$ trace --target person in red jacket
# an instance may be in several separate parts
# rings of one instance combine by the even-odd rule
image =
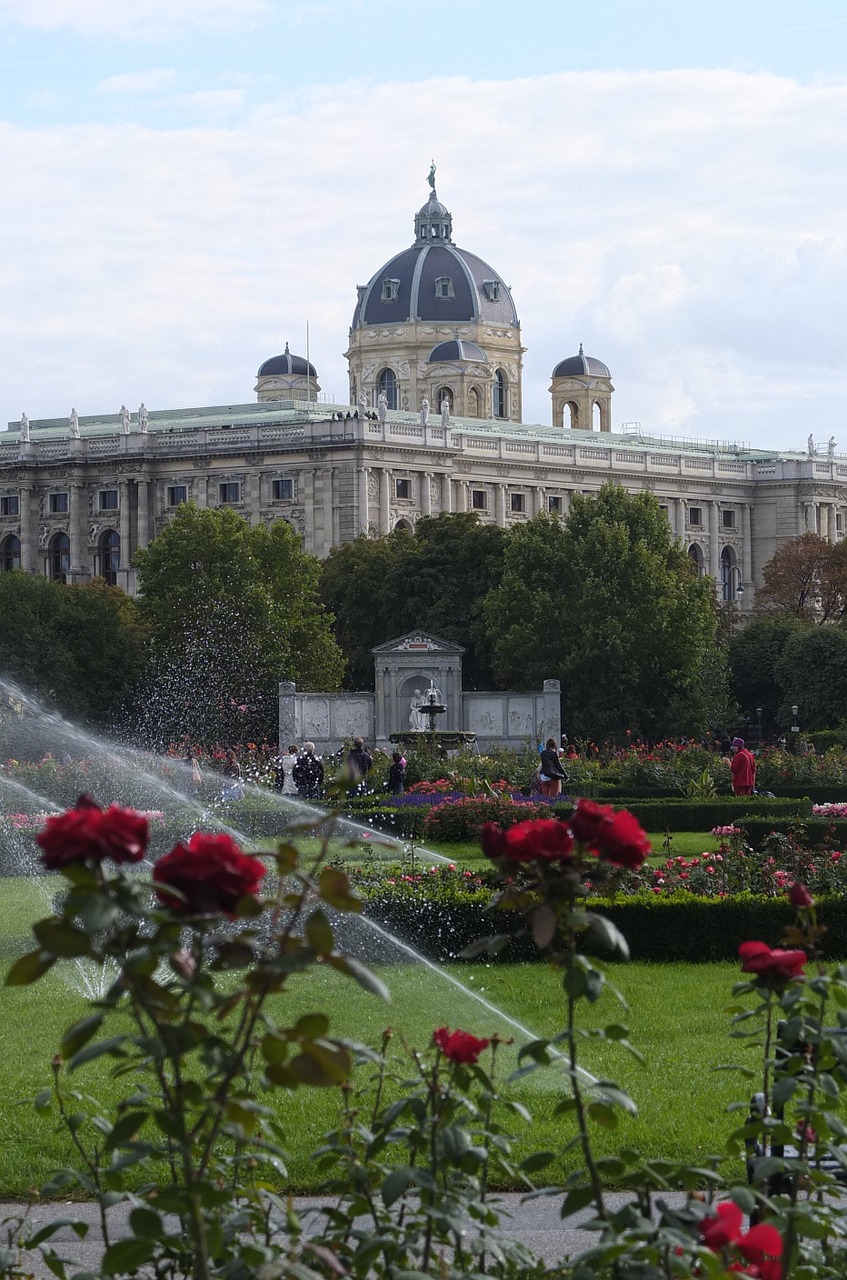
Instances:
[[[752,795],[755,787],[756,767],[755,758],[746,747],[743,739],[737,737],[732,740],[732,746],[734,753],[730,764],[733,794],[737,796]]]

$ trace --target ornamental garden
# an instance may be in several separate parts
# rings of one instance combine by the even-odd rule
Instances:
[[[549,802],[527,793],[535,755],[410,760],[406,795],[386,794],[387,761],[377,758],[366,794],[354,794],[342,770],[318,807],[283,800],[273,791],[271,760],[258,746],[241,750],[244,798],[226,800],[222,762],[205,752],[198,784],[181,751],[165,758],[100,749],[78,737],[73,752],[7,762],[2,771],[6,1035],[2,1177],[6,1195],[94,1199],[101,1205],[105,1244],[98,1274],[241,1275],[507,1274],[540,1270],[496,1206],[501,1189],[556,1195],[564,1216],[590,1209],[597,1231],[580,1256],[561,1259],[562,1274],[784,1276],[843,1271],[840,1176],[845,1128],[838,1109],[847,1065],[841,1029],[847,986],[841,916],[847,761],[840,749],[798,757],[778,749],[760,754],[760,785],[774,795],[734,799],[720,754],[694,745],[590,747],[565,759],[568,796]],[[24,1269],[38,1251],[56,1275],[76,1273],[62,1235],[36,1232],[11,1224],[9,1264]],[[285,1197],[292,1191],[327,1193],[329,1211],[307,1229]]]

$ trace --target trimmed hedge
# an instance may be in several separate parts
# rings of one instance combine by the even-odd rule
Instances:
[[[842,819],[803,818],[794,820],[786,819],[772,820],[756,815],[740,822],[751,845],[758,848],[773,831],[782,834],[796,832],[802,844],[810,849],[823,845],[825,837],[829,837],[833,845],[843,849],[847,846],[847,820]]]
[[[769,898],[747,894],[725,899],[679,894],[672,897],[644,894],[610,901],[590,900],[587,905],[613,921],[628,941],[632,959],[659,963],[737,961],[739,943],[757,938],[776,946],[786,927],[794,922],[796,914],[784,898]],[[464,948],[477,939],[514,928],[516,917],[485,910],[475,903],[448,903],[421,898],[414,903],[387,896],[367,900],[364,915],[432,961],[455,961]],[[821,943],[825,958],[842,959],[847,953],[847,918],[841,898],[818,899],[818,920],[829,928]],[[530,937],[513,938],[495,958],[506,961],[544,960]],[[373,960],[392,958],[385,953],[371,956]]]

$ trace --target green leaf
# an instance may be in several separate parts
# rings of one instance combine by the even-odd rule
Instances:
[[[312,1013],[299,1018],[292,1030],[292,1035],[297,1038],[303,1038],[318,1039],[326,1035],[329,1029],[329,1019],[324,1013]]]
[[[306,922],[306,937],[310,946],[321,955],[326,955],[333,951],[334,941],[332,929],[328,919],[322,910],[315,910],[308,918]]]
[[[547,1151],[543,1151],[534,1153],[521,1162],[521,1168],[526,1172],[531,1174],[542,1170],[547,1167],[555,1158],[555,1153]]]
[[[383,1202],[388,1209],[407,1191],[411,1181],[408,1170],[401,1168],[390,1173],[383,1184],[381,1191]]]
[[[129,1224],[135,1236],[152,1239],[160,1239],[164,1233],[164,1224],[159,1214],[150,1208],[144,1207],[135,1207],[129,1215]]]
[[[105,1150],[110,1150],[134,1137],[150,1117],[146,1111],[133,1111],[122,1114],[112,1127],[105,1145]]]
[[[43,949],[63,958],[91,957],[92,953],[90,941],[86,934],[68,922],[57,918],[47,918],[36,923],[33,927],[33,933]]]
[[[557,922],[556,916],[552,909],[545,904],[540,904],[534,912],[532,919],[532,932],[534,941],[539,949],[546,949],[552,942],[556,934]]]
[[[560,1210],[560,1218],[565,1218],[581,1210],[594,1201],[593,1191],[589,1186],[568,1191]]]
[[[65,1032],[61,1042],[61,1055],[66,1059],[83,1047],[92,1037],[102,1025],[104,1014],[95,1014],[80,1020]]]
[[[321,872],[318,883],[318,891],[322,899],[329,905],[343,911],[361,912],[363,902],[352,893],[348,876],[342,871],[333,867],[325,867]]]
[[[72,1072],[88,1062],[105,1055],[117,1057],[125,1057],[124,1045],[129,1038],[125,1035],[121,1035],[96,1042],[88,1045],[73,1055],[68,1061],[68,1067]]]
[[[26,954],[13,963],[6,975],[5,985],[9,986],[24,985],[29,985],[41,978],[55,964],[57,956],[40,949]]]
[[[563,980],[563,986],[566,993],[575,1000],[585,997],[588,992],[588,981],[584,969],[578,965],[572,965],[565,973]]]
[[[602,1102],[592,1102],[588,1107],[588,1113],[589,1117],[602,1127],[608,1130],[613,1130],[617,1128],[618,1120],[617,1114],[612,1107]]]
[[[151,1260],[155,1251],[154,1241],[144,1238],[135,1237],[122,1240],[110,1246],[103,1254],[100,1265],[104,1275],[114,1275],[124,1272],[134,1272]]]

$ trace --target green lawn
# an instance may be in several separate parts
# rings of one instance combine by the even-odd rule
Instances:
[[[726,1008],[737,969],[734,965],[658,966],[635,964],[612,969],[611,978],[632,1005],[632,1016],[622,1015],[609,992],[588,1014],[594,1023],[629,1021],[634,1042],[648,1060],[643,1068],[616,1046],[585,1045],[585,1065],[626,1085],[641,1107],[638,1119],[624,1121],[618,1134],[603,1136],[602,1150],[632,1144],[654,1154],[697,1160],[720,1149],[734,1122],[724,1113],[728,1101],[749,1096],[752,1087],[738,1077],[712,1071],[717,1064],[738,1058],[739,1051],[727,1037]],[[437,1025],[461,1026],[479,1035],[523,1035],[495,1010],[502,1010],[536,1034],[552,1035],[562,1026],[564,1008],[559,978],[543,965],[456,965],[446,971],[467,989],[462,990],[437,971],[412,964],[382,970],[393,996],[388,1007],[333,972],[320,971],[295,979],[279,1013],[290,1020],[317,1007],[329,1012],[333,1034],[375,1044],[388,1024],[414,1045],[425,1045]],[[68,1158],[67,1142],[51,1120],[37,1119],[28,1101],[50,1078],[50,1062],[63,1027],[84,1014],[86,1005],[71,964],[31,988],[2,988],[0,998],[4,1049],[0,1063],[0,1197],[25,1194]],[[303,1190],[315,1187],[315,1170],[309,1154],[335,1121],[337,1100],[331,1092],[302,1090],[278,1101],[289,1132],[291,1188]],[[569,1125],[551,1116],[564,1085],[555,1067],[520,1081],[514,1092],[533,1112],[534,1122],[521,1150],[559,1149],[572,1134]],[[4,908],[0,925],[0,957],[5,962],[29,946],[28,923],[49,908],[49,893],[38,882],[11,879],[2,881]],[[103,1061],[81,1070],[78,1085],[107,1103],[119,1095]]]

